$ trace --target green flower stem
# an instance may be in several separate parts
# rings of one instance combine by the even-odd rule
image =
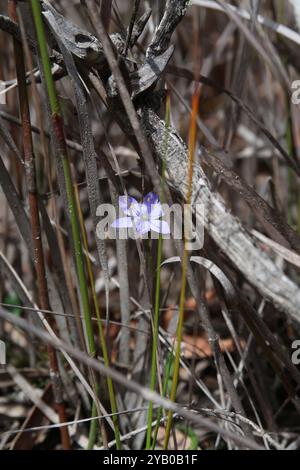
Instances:
[[[164,397],[168,396],[167,395],[167,391],[168,385],[171,375],[172,366],[174,362],[174,349],[172,346],[172,348],[169,352],[167,358],[165,371],[164,376],[165,378],[163,386],[162,395]],[[163,413],[163,409],[161,406],[158,410],[157,415],[157,420],[153,435],[153,441],[152,439],[151,450],[155,450],[160,423]]]
[[[103,356],[105,366],[110,368],[110,363],[105,336],[101,319],[99,305],[95,288],[94,276],[90,259],[88,255],[88,241],[81,209],[80,204],[78,188],[79,187],[75,186],[75,194],[79,217],[79,221],[81,229],[83,244],[86,254],[86,265],[92,293],[93,302],[96,314],[100,340]],[[122,449],[117,412],[117,406],[113,383],[111,378],[107,377],[107,383],[112,415],[113,413],[112,419],[114,426],[116,445],[117,451]],[[89,440],[89,448],[93,448],[93,442],[95,439],[95,426],[91,426]],[[93,406],[93,412],[96,416],[97,411],[95,406]]]
[[[157,267],[155,295],[155,303],[153,327],[153,337],[152,352],[151,367],[150,390],[154,391],[156,383],[157,363],[157,354],[159,331],[159,319],[160,297],[160,279],[162,256],[163,239],[160,234],[158,242]],[[146,448],[147,450],[151,449],[151,438],[153,414],[153,403],[151,400],[149,405],[146,441]],[[170,99],[168,94],[166,104],[166,117],[165,152],[165,156],[167,156],[168,146],[168,132],[170,120]],[[160,202],[163,203],[163,187],[165,179],[165,163],[163,162],[161,182],[162,189],[160,196]]]
[[[187,279],[186,279],[189,255],[187,248],[187,241],[185,236],[184,238],[184,247],[182,263],[182,280],[180,297],[179,316],[177,330],[177,343],[175,355],[174,372],[170,396],[170,400],[175,402],[179,377],[180,363],[181,345],[183,333],[184,313]],[[197,88],[193,96],[193,101],[191,117],[189,144],[189,161],[188,170],[186,203],[189,207],[191,203],[193,176],[193,168],[197,134],[197,118],[199,106],[199,88]],[[164,449],[167,450],[169,442],[173,418],[173,413],[170,409],[167,416],[166,431],[164,445]]]

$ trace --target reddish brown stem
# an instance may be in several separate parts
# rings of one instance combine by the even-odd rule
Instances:
[[[33,243],[34,249],[34,264],[36,272],[40,308],[47,311],[51,310],[48,293],[43,248],[41,228],[38,205],[35,163],[31,130],[30,114],[28,97],[26,83],[26,77],[25,64],[22,46],[14,39],[14,50],[17,76],[20,112],[22,124],[23,136],[23,144],[26,180],[29,197],[29,204]],[[52,384],[56,411],[59,417],[60,424],[66,422],[66,417],[65,406],[63,399],[61,382],[56,351],[53,347],[48,345],[47,349],[49,358],[50,372]],[[65,450],[70,450],[70,440],[67,426],[60,427],[62,447]],[[17,23],[18,22],[17,7],[17,0],[8,0],[8,12],[11,19]],[[54,328],[52,317],[47,320]]]

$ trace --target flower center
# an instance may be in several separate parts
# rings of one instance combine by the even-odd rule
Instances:
[[[142,214],[141,218],[143,222],[144,221],[148,221],[149,219],[149,218],[148,214]]]

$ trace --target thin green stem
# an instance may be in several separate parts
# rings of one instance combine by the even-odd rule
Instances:
[[[155,304],[153,326],[153,337],[152,352],[151,367],[150,390],[154,390],[156,385],[157,363],[157,356],[159,332],[159,320],[160,298],[160,280],[162,256],[163,240],[162,236],[160,234],[158,242],[157,263],[155,295]],[[149,405],[146,441],[146,448],[147,450],[151,449],[151,436],[152,430],[153,408],[153,403],[151,400]],[[166,116],[165,118],[166,122],[165,145],[165,158],[167,156],[168,148],[168,132],[170,120],[170,102],[169,95],[167,95],[166,106]],[[163,164],[161,182],[162,189],[160,196],[160,202],[163,203],[163,187],[165,180],[165,159],[164,157]]]
[[[298,207],[297,230],[300,235],[300,190],[297,196],[297,202],[294,198],[293,186],[294,182],[294,174],[292,170],[288,167],[288,223],[293,227],[295,226],[295,222],[293,219],[293,214],[292,207],[295,201],[296,202]],[[288,153],[291,155],[293,154],[293,125],[292,120],[291,113],[289,113],[286,132],[286,140]],[[279,23],[284,24],[285,20],[285,2],[282,0],[279,3],[278,15],[277,19]],[[290,99],[288,96],[286,106],[289,110],[290,103]],[[284,63],[288,62],[286,57],[283,57]]]
[[[93,302],[96,314],[99,333],[100,342],[102,350],[104,362],[107,367],[110,367],[110,363],[105,336],[102,323],[98,300],[95,288],[95,284],[91,261],[88,255],[88,241],[81,209],[78,188],[78,186],[75,186],[75,194],[79,217],[79,221],[81,229],[83,244],[86,254],[86,265],[92,293]],[[111,408],[113,415],[112,419],[114,426],[116,445],[117,450],[121,450],[122,447],[121,442],[117,412],[117,407],[113,383],[111,379],[108,376],[107,381],[108,391]],[[88,448],[93,448],[96,435],[96,427],[94,425],[90,427],[89,443]],[[92,409],[93,416],[96,416],[97,409],[93,404],[93,411]]]
[[[293,171],[288,167],[288,222],[291,226],[296,228],[300,235],[300,193],[298,190],[298,194],[295,194],[294,188],[295,184],[295,179]],[[293,145],[293,127],[292,118],[290,114],[287,124],[286,133],[286,141],[288,152],[292,155],[294,150]],[[293,216],[293,207],[296,203],[298,208],[297,215],[297,220],[296,222]]]
[[[168,354],[166,362],[166,366],[164,375],[165,379],[163,385],[162,396],[165,397],[167,396],[167,391],[168,383],[170,379],[171,375],[172,366],[174,362],[174,347],[172,347]],[[152,443],[151,446],[151,450],[155,450],[160,423],[162,416],[163,412],[163,408],[161,406],[158,410],[157,415],[156,425],[154,430]]]
[[[157,361],[158,331],[159,333],[159,318],[160,296],[160,276],[161,270],[162,248],[163,243],[161,234],[158,241],[157,268],[156,280],[155,297],[155,305],[153,327],[153,341],[152,348],[151,371],[150,386],[150,390],[154,390],[156,383]],[[148,451],[151,447],[151,433],[152,429],[153,407],[153,403],[151,400],[149,404],[148,419],[148,424],[146,440],[146,448]]]
[[[175,402],[179,377],[180,363],[181,345],[183,333],[184,313],[187,279],[186,280],[189,256],[187,246],[187,240],[184,234],[184,247],[182,263],[182,281],[180,297],[179,316],[177,330],[177,343],[175,356],[174,371],[170,396],[170,400]],[[197,132],[197,118],[199,106],[199,87],[195,92],[193,96],[189,142],[189,162],[188,169],[187,188],[186,203],[189,207],[191,203],[193,176],[193,169]],[[164,446],[164,450],[168,449],[169,442],[173,418],[173,413],[170,409],[168,413],[167,418]]]
[[[97,423],[96,419],[92,419],[89,430],[89,436],[88,441],[87,450],[93,450],[96,441],[97,435]],[[97,408],[95,402],[93,402],[92,409],[92,413],[91,418],[95,418],[97,415]]]
[[[66,185],[66,190],[69,208],[69,213],[71,222],[72,238],[73,236],[76,265],[79,284],[79,288],[82,302],[88,345],[88,351],[91,356],[94,356],[96,351],[91,318],[91,314],[89,302],[88,291],[84,266],[84,257],[81,243],[80,230],[76,208],[76,204],[71,173],[70,164],[66,154],[61,154],[62,162]]]
[[[179,315],[177,330],[177,343],[175,355],[174,368],[174,372],[171,390],[170,395],[170,400],[175,402],[178,383],[179,375],[180,363],[181,345],[183,333],[184,311],[185,298],[186,286],[186,277],[187,269],[188,253],[185,248],[183,255],[182,266],[182,282],[180,298]],[[173,412],[169,410],[167,417],[166,431],[165,436],[164,449],[168,449],[168,446],[173,418]]]
[[[54,81],[52,77],[51,64],[49,59],[49,55],[42,16],[40,1],[38,0],[31,0],[31,6],[35,25],[39,48],[45,76],[50,104],[52,113],[60,113],[60,108],[58,100]]]

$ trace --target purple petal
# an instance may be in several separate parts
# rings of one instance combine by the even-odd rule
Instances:
[[[140,213],[138,217],[140,218],[147,219],[149,218],[149,209],[147,205],[148,204],[142,203],[140,205]]]
[[[168,223],[164,221],[160,220],[151,220],[151,230],[164,235],[169,234],[170,234],[170,229]]]
[[[157,195],[153,192],[150,192],[144,197],[143,202],[147,207],[148,209],[148,211],[150,214],[151,206],[156,204],[159,203],[159,199]]]
[[[123,217],[125,218],[120,218],[115,220],[111,225],[112,228],[132,228],[133,224],[132,223],[132,219],[129,217]]]
[[[140,220],[136,222],[135,227],[137,233],[141,235],[148,233],[151,229],[151,225],[150,221]]]
[[[150,218],[153,219],[158,219],[164,215],[164,214],[161,203],[159,201],[158,203],[151,205],[150,212]]]
[[[127,196],[120,196],[119,199],[119,206],[126,215],[130,215],[135,216],[139,215],[140,211],[140,205],[133,197]]]

